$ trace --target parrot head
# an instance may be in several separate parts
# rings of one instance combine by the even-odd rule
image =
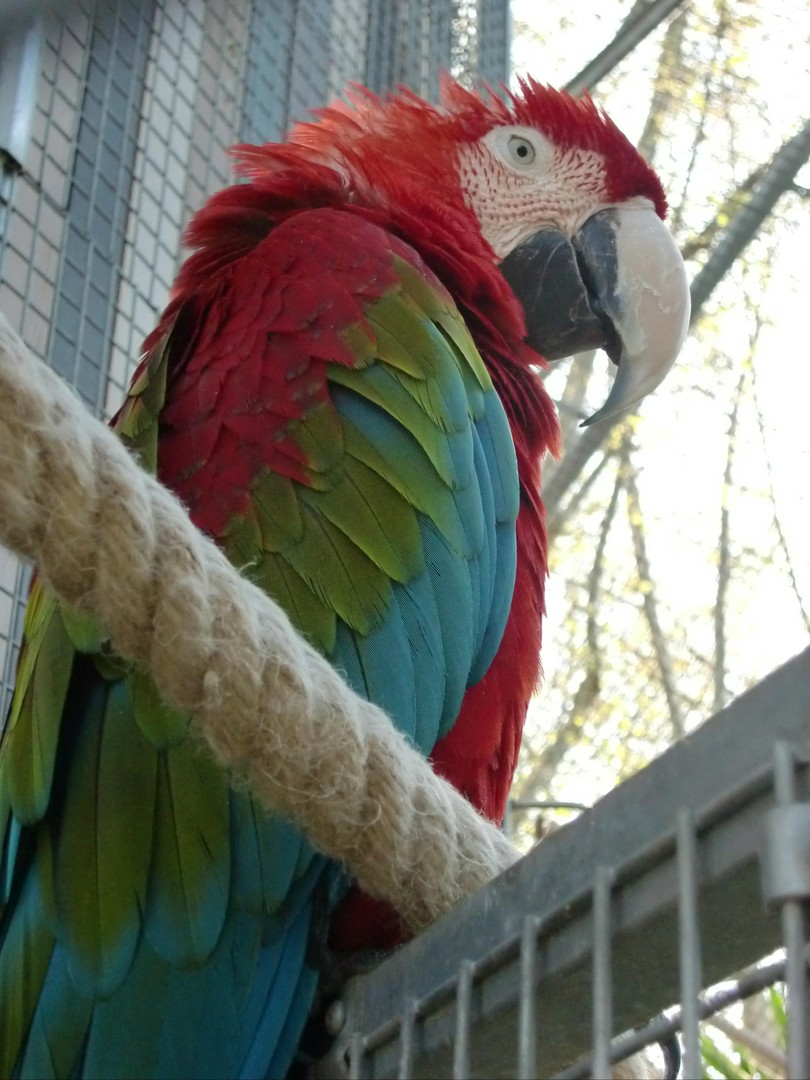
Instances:
[[[315,114],[318,121],[296,124],[287,143],[261,148],[240,147],[241,171],[253,177],[314,166],[339,185],[344,203],[421,218],[427,231],[437,212],[468,217],[464,258],[494,260],[523,309],[526,343],[549,361],[601,347],[619,367],[607,402],[586,424],[611,417],[636,403],[662,381],[677,357],[689,326],[689,293],[684,263],[665,224],[666,200],[659,178],[619,129],[589,97],[577,98],[525,78],[516,93],[472,92],[448,78],[443,83],[441,104],[435,107],[404,88],[383,100],[362,88]]]

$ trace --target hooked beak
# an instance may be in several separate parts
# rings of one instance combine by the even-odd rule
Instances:
[[[633,405],[658,386],[672,366],[685,340],[689,324],[690,296],[684,263],[671,235],[652,207],[645,204],[629,204],[596,212],[571,240],[558,230],[544,228],[514,249],[501,263],[501,271],[525,309],[528,344],[549,361],[594,348],[603,348],[619,367],[607,401],[583,426],[613,417]]]

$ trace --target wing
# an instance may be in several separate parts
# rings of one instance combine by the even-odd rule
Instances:
[[[357,691],[381,705],[425,754],[451,728],[466,689],[484,674],[500,642],[513,591],[518,485],[509,426],[484,366],[452,300],[411,249],[356,213],[323,210],[297,214],[172,303],[152,340],[116,426],[135,453],[184,499],[196,524],[215,538],[235,564],[285,607],[297,627],[340,669]],[[0,1075],[281,1075],[287,1069],[316,987],[315,912],[334,902],[340,876],[290,825],[262,812],[245,793],[235,793],[189,732],[188,718],[162,705],[149,679],[114,656],[98,630],[35,585],[29,606],[15,698],[0,753],[0,995]]]

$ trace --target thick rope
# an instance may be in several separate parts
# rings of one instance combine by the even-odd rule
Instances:
[[[366,891],[393,904],[412,931],[419,930],[516,860],[516,850],[409,746],[384,713],[354,694],[325,660],[296,633],[283,610],[236,571],[216,546],[194,527],[176,497],[140,469],[113,433],[90,415],[63,381],[30,353],[0,314],[0,541],[37,564],[40,575],[62,599],[97,618],[118,654],[149,669],[161,696],[172,706],[188,711],[219,762],[266,806],[294,820],[321,852],[341,860]]]

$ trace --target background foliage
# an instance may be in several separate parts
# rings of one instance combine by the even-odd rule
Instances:
[[[810,438],[805,413],[810,394],[810,372],[804,335],[808,302],[807,253],[810,249],[810,169],[801,167],[810,153],[808,41],[810,10],[783,0],[764,5],[747,0],[699,0],[681,5],[592,89],[595,96],[656,165],[670,197],[670,222],[700,296],[693,330],[677,368],[654,397],[608,431],[579,429],[578,422],[602,401],[610,374],[605,357],[582,357],[552,370],[547,381],[562,411],[565,457],[547,467],[545,487],[553,554],[543,658],[546,678],[532,713],[514,793],[513,827],[526,845],[545,827],[521,802],[567,800],[588,805],[807,643],[810,626],[810,567],[803,551],[810,513],[807,496]],[[649,0],[571,3],[516,1],[513,53],[516,68],[563,86],[649,4]],[[569,811],[541,811],[564,822]]]

